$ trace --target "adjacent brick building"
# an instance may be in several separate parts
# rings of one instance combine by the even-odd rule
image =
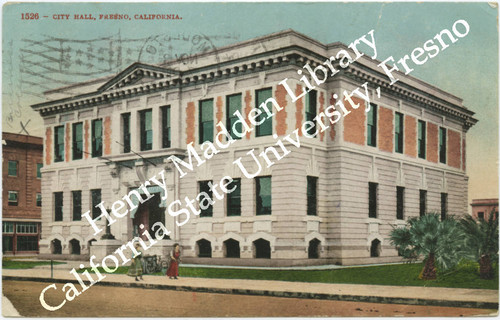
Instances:
[[[498,218],[498,210],[499,212],[498,205],[499,203],[497,198],[493,199],[473,199],[471,204],[472,210],[472,217],[476,219],[483,219],[488,220],[491,214],[494,214],[495,218]]]
[[[157,66],[135,63],[115,76],[47,92],[48,101],[32,107],[42,115],[46,129],[44,156],[43,195],[44,199],[41,253],[63,255],[96,254],[102,257],[137,235],[141,224],[150,229],[155,222],[161,221],[171,230],[170,239],[162,240],[147,252],[166,254],[174,241],[182,244],[184,261],[219,264],[264,265],[325,264],[367,264],[401,260],[387,239],[393,227],[404,224],[407,218],[431,212],[462,215],[467,212],[468,179],[465,170],[465,142],[467,130],[476,122],[471,111],[464,107],[461,99],[415,78],[398,73],[399,82],[392,86],[377,66],[378,62],[364,56],[295,102],[279,83],[284,78],[297,96],[305,86],[298,73],[307,62],[313,69],[341,50],[349,50],[343,43],[326,44],[289,30],[198,54],[187,61],[169,61]],[[336,102],[333,93],[345,102],[344,91],[350,92],[367,82],[371,91],[370,112],[365,112],[366,102],[355,96],[353,100],[361,106],[314,138],[302,138],[300,149],[285,143],[293,152],[270,168],[262,159],[262,172],[254,179],[247,179],[233,161],[242,156],[242,162],[250,170],[256,166],[246,153],[253,149],[258,153],[297,128],[299,136],[305,137],[300,125]],[[247,125],[253,110],[269,97],[274,98],[283,109],[257,128],[181,179],[177,171],[167,159],[171,155],[186,157],[186,144],[193,142],[196,150],[206,140],[215,141],[217,121],[232,124],[235,109],[242,114]],[[152,199],[110,227],[116,241],[99,239],[80,215],[101,201],[110,204],[161,170],[165,168],[169,191],[167,204]],[[188,196],[192,199],[212,181],[218,181],[226,174],[237,180],[238,191],[229,200],[219,201],[181,227],[174,226],[176,219],[165,213],[165,207],[175,200]],[[374,93],[376,87],[382,88],[380,98]],[[158,194],[159,190],[150,187],[149,192]]]
[[[3,201],[2,206],[3,254],[28,254],[39,253],[39,239],[41,227],[41,208],[42,204],[41,183],[41,170],[43,163],[43,138],[4,132],[2,138],[2,157],[3,169],[2,190]]]

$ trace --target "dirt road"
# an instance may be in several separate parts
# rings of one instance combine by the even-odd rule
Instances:
[[[9,299],[22,316],[33,317],[228,317],[276,317],[351,316],[357,317],[368,316],[418,316],[422,317],[431,316],[466,316],[490,314],[497,311],[480,309],[399,305],[335,301],[238,295],[169,291],[163,290],[93,286],[74,300],[65,304],[61,309],[53,312],[44,309],[39,302],[40,292],[50,283],[45,283],[18,281],[3,281],[3,292]],[[61,288],[63,284],[57,284],[58,290],[48,290],[46,296],[47,303],[54,305],[59,305],[64,298]]]

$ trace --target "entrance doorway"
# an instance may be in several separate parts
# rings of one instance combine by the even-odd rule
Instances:
[[[146,241],[148,240],[146,236],[142,234],[148,229],[149,234],[154,238],[155,233],[152,229],[153,225],[158,222],[165,224],[165,208],[159,207],[161,199],[160,193],[152,193],[154,196],[145,202],[139,205],[137,210],[133,219],[133,237],[137,236]],[[140,224],[144,224],[144,228],[140,228]],[[155,230],[159,229],[156,226]],[[169,238],[166,235],[165,238]],[[146,195],[141,195],[144,197]]]

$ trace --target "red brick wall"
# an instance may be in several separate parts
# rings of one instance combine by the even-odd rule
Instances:
[[[282,85],[278,85],[276,88],[275,93],[276,100],[279,106],[283,108],[281,111],[276,112],[276,132],[278,136],[281,136],[286,134],[287,128],[287,122],[286,124],[287,114],[286,110],[287,100],[286,101],[287,94],[286,90]]]
[[[417,123],[416,118],[411,116],[405,115],[404,130],[404,154],[411,157],[415,158],[417,155]]]
[[[336,133],[335,130],[335,126],[338,122],[334,124],[329,124],[331,125],[330,136],[331,141],[334,141]],[[333,92],[330,99],[330,105],[335,105],[336,101],[337,100],[333,98]]]
[[[428,161],[429,161],[437,163],[438,161],[438,129],[437,125],[428,122],[427,125],[427,135],[426,140],[427,148],[426,153],[427,153],[426,157]]]
[[[223,120],[223,101],[221,96],[218,96],[216,102],[216,124]],[[218,133],[222,130],[219,126],[216,127],[217,133]],[[221,134],[218,138],[221,143],[222,141],[222,136]]]
[[[460,146],[461,140],[460,133],[449,129],[448,132],[447,153],[448,161],[448,165],[455,168],[460,168],[461,155]]]
[[[302,130],[301,132],[302,124],[302,123],[304,119],[304,112],[303,114],[304,107],[303,98],[304,97],[300,98],[296,101],[296,114],[295,112],[296,118],[296,124],[295,129],[298,129],[298,132],[299,136],[302,136]],[[303,90],[302,86],[301,86],[297,84],[295,95],[298,96],[302,94]]]
[[[186,110],[186,144],[190,144],[190,143],[195,141],[195,106],[194,102],[188,102]]]
[[[244,112],[245,116],[245,120],[248,126],[251,128],[252,126],[248,117],[249,112],[252,110],[252,99],[251,94],[249,90],[246,91],[244,102],[245,100],[245,107]],[[246,137],[248,139],[250,139],[251,133],[252,132],[247,132]]]
[[[324,111],[324,107],[325,99],[324,94],[325,93],[321,92],[319,98],[319,109],[318,114],[320,114]],[[325,132],[320,130],[319,134],[320,138],[320,141],[323,141],[324,139]],[[330,124],[329,123],[329,120],[328,119],[326,125]],[[318,129],[320,129],[319,127],[318,125]]]
[[[379,149],[383,151],[392,152],[393,150],[393,139],[394,141],[393,132],[393,119],[394,115],[391,109],[385,108],[380,106],[378,112],[379,110],[378,129],[378,141]]]
[[[106,155],[110,155],[111,153],[111,142],[112,138],[111,134],[112,134],[111,122],[111,118],[112,117],[108,116],[104,118],[104,131],[103,129],[104,135],[104,154]]]
[[[352,96],[352,100],[355,104],[359,103],[360,107],[357,109],[347,109],[352,111],[344,117],[344,141],[353,143],[361,145],[365,145],[366,139],[366,128],[365,126],[366,114],[364,105],[365,101],[359,98],[353,97]],[[348,101],[344,99],[344,105],[348,106],[350,105]]]
[[[52,145],[52,129],[51,127],[47,127],[46,131],[45,142],[46,140],[45,147],[45,163],[46,165],[50,165],[51,163],[51,158],[53,146]]]
[[[462,170],[465,171],[466,169],[466,141],[465,137],[462,141]]]

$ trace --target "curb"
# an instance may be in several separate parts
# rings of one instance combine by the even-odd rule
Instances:
[[[183,291],[209,293],[266,296],[289,298],[328,300],[376,303],[415,305],[453,307],[469,308],[488,309],[494,309],[498,310],[499,302],[462,301],[458,300],[444,300],[428,299],[406,298],[391,297],[369,296],[342,294],[332,294],[297,292],[287,291],[263,290],[248,289],[220,288],[166,285],[162,284],[142,283],[106,282],[96,282],[96,285],[113,287],[138,288],[162,290]],[[14,276],[2,276],[3,280],[42,282],[53,283],[70,283],[79,284],[77,280],[72,280],[56,279],[32,277]]]

